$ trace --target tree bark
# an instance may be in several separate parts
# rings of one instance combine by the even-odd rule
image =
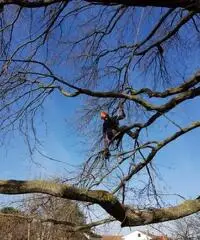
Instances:
[[[175,1],[169,0],[162,1],[154,0],[85,0],[83,1],[88,2],[92,4],[109,5],[123,5],[129,7],[129,6],[136,7],[144,7],[148,6],[157,7],[176,8],[180,8],[191,9],[195,11],[200,12],[200,2],[197,0],[173,0]],[[70,1],[68,0],[37,0],[33,1],[27,0],[0,0],[0,5],[3,6],[13,4],[23,7],[31,8],[35,8],[47,6],[52,4],[59,3],[64,2],[62,3],[67,3]]]
[[[38,193],[42,193],[47,194],[58,197],[97,204],[103,208],[106,212],[112,216],[117,220],[121,222],[122,227],[127,226],[136,226],[173,220],[187,216],[200,211],[200,199],[188,200],[179,205],[172,207],[156,209],[152,209],[138,210],[131,207],[121,204],[117,198],[112,194],[106,191],[100,190],[89,190],[81,188],[77,188],[73,186],[65,184],[61,184],[48,181],[37,180],[29,181],[25,181],[11,180],[5,181],[1,180],[0,183],[0,193],[5,194],[17,194]]]
[[[169,0],[162,1],[154,0],[85,0],[88,2],[101,4],[106,5],[119,4],[127,6],[135,6],[142,7],[149,6],[158,7],[175,8],[179,7],[184,8],[186,8],[199,5],[198,1],[192,0],[173,0],[175,1]]]

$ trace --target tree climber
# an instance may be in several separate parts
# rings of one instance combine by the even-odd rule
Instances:
[[[120,134],[118,130],[119,124],[119,120],[120,120],[124,119],[126,115],[125,114],[122,103],[120,103],[118,109],[117,115],[115,116],[110,117],[108,113],[103,111],[103,112],[100,113],[101,119],[104,120],[103,127],[103,133],[104,147],[105,147],[104,151],[104,155],[105,159],[109,159],[110,155],[109,147],[112,142],[116,140],[116,147],[118,148],[120,142],[123,136],[123,134]]]

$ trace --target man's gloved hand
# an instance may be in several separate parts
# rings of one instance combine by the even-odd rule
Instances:
[[[105,148],[104,152],[103,153],[105,159],[109,159],[109,158],[111,155],[108,148]]]

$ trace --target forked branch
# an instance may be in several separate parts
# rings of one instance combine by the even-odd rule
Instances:
[[[71,185],[55,183],[54,182],[38,180],[36,181],[28,181],[10,180],[6,181],[0,180],[0,193],[5,194],[16,194],[39,193],[43,193],[62,198],[80,201],[92,203],[97,204],[103,208],[103,209],[117,220],[121,222],[123,227],[126,226],[136,226],[160,222],[177,219],[200,211],[200,200],[198,199],[191,200],[185,201],[182,204],[172,207],[158,209],[154,209],[138,210],[131,207],[121,204],[117,198],[109,192],[101,190],[89,190],[75,187]]]

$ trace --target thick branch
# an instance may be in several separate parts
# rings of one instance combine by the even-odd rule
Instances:
[[[61,0],[36,0],[32,1],[28,0],[0,0],[0,2],[1,6],[10,5],[17,5],[21,7],[32,8],[36,8],[48,6],[52,4],[59,3],[64,2],[62,3],[67,3],[70,1],[66,0],[65,1]]]
[[[169,89],[163,92],[154,92],[148,89],[143,89],[143,91],[137,93],[144,93],[144,92],[151,96],[158,97],[165,97],[177,94],[177,96],[176,96],[170,100],[165,104],[159,106],[152,104],[141,97],[137,96],[137,94],[133,93],[129,94],[125,93],[115,92],[112,91],[106,92],[90,91],[92,90],[80,88],[72,85],[63,80],[56,77],[55,76],[47,75],[49,77],[54,77],[57,81],[62,83],[67,86],[76,90],[77,90],[76,95],[82,94],[94,97],[107,98],[116,98],[127,99],[135,102],[139,104],[145,108],[147,110],[155,110],[161,113],[166,112],[173,108],[175,106],[188,99],[192,99],[200,95],[200,87],[195,88],[193,89],[189,89],[199,83],[200,79],[199,73],[197,73],[194,77],[187,82],[183,84],[178,87]]]
[[[42,193],[47,194],[58,197],[74,200],[93,203],[98,204],[106,211],[112,216],[116,219],[122,222],[125,217],[125,210],[122,204],[118,201],[116,197],[109,193],[105,191],[96,190],[90,191],[83,189],[76,188],[72,186],[65,184],[57,184],[52,182],[44,181],[23,181],[9,180],[7,181],[0,181],[0,193],[9,194],[17,194],[38,193]]]
[[[181,8],[187,8],[185,9],[191,8],[195,9],[199,11],[200,9],[200,5],[198,1],[192,0],[173,0],[175,1],[167,0],[163,1],[153,0],[85,0],[88,2],[96,4],[107,5],[113,5],[120,4],[126,6],[131,6],[144,7],[148,6],[157,7],[176,8],[180,7]]]
[[[93,4],[108,5],[123,5],[129,7],[129,6],[142,7],[150,6],[155,7],[159,7],[174,8],[172,9],[179,8],[192,9],[196,11],[200,11],[200,5],[198,0],[173,0],[175,1],[167,0],[163,1],[151,0],[85,0],[85,2],[89,2]],[[35,1],[27,0],[1,0],[0,2],[1,6],[14,4],[22,7],[31,8],[36,8],[48,6],[57,3],[67,3],[70,1],[66,0],[33,0]]]
[[[138,91],[132,92],[133,95],[136,95],[144,93],[148,95],[150,97],[155,97],[162,98],[169,97],[169,96],[184,92],[188,90],[193,87],[200,82],[200,75],[198,72],[193,78],[187,81],[181,85],[177,87],[167,89],[167,90],[163,92],[158,92],[150,90],[152,89],[147,88],[143,88]]]
[[[91,91],[87,89],[83,89],[79,88],[78,90],[79,94],[84,94],[90,96],[104,98],[117,98],[128,99],[137,103],[144,107],[147,110],[155,110],[161,113],[166,113],[177,105],[188,99],[192,99],[200,95],[200,87],[198,87],[194,89],[190,89],[186,91],[185,90],[184,88],[177,88],[175,91],[180,94],[176,96],[170,100],[165,104],[158,106],[154,105],[140,97],[137,96],[124,93],[112,92],[99,92]],[[175,94],[172,90],[169,94],[170,95]],[[194,77],[196,82],[196,78],[197,78],[199,82],[199,77]],[[167,93],[165,92],[162,94],[164,95]],[[181,90],[183,91],[185,92],[181,92]],[[160,93],[161,97],[162,93]]]
[[[117,220],[121,222],[123,226],[134,226],[147,224],[165,221],[172,220],[186,216],[194,213],[200,211],[200,200],[198,199],[183,202],[183,203],[174,207],[168,208],[154,209],[142,211],[143,210],[137,210],[127,206],[121,204],[117,198],[109,192],[101,190],[88,190],[74,187],[74,186],[39,180],[31,181],[25,181],[11,180],[5,181],[1,180],[0,183],[0,193],[5,194],[15,194],[38,193],[43,193],[62,198],[93,203],[95,203],[102,207],[106,211]]]
[[[129,208],[127,211],[127,217],[123,224],[122,222],[122,227],[127,226],[136,226],[149,224],[162,222],[171,220],[175,220],[192,214],[197,212],[200,211],[200,200],[196,199],[194,200],[188,200],[183,202],[182,204],[172,207],[158,209],[154,209],[141,211],[133,210]]]
[[[163,92],[155,92],[149,89],[145,88],[138,91],[131,91],[130,93],[110,91],[93,91],[85,88],[81,88],[70,83],[58,77],[51,72],[50,74],[35,72],[21,72],[24,74],[39,75],[47,78],[51,78],[56,81],[70,88],[75,90],[75,92],[69,93],[59,86],[47,86],[50,88],[58,89],[64,96],[69,97],[75,97],[79,95],[85,95],[93,97],[104,98],[115,98],[131,100],[140,105],[149,111],[157,111],[161,114],[166,113],[177,105],[188,99],[192,99],[200,95],[200,87],[192,88],[200,82],[200,76],[198,71],[196,75],[185,83],[177,87],[168,89]],[[171,99],[166,103],[162,105],[156,105],[146,100],[139,95],[145,92],[149,97],[153,97],[164,98],[170,96],[177,95]],[[34,63],[39,63],[38,61]],[[19,60],[14,60],[17,61]]]

